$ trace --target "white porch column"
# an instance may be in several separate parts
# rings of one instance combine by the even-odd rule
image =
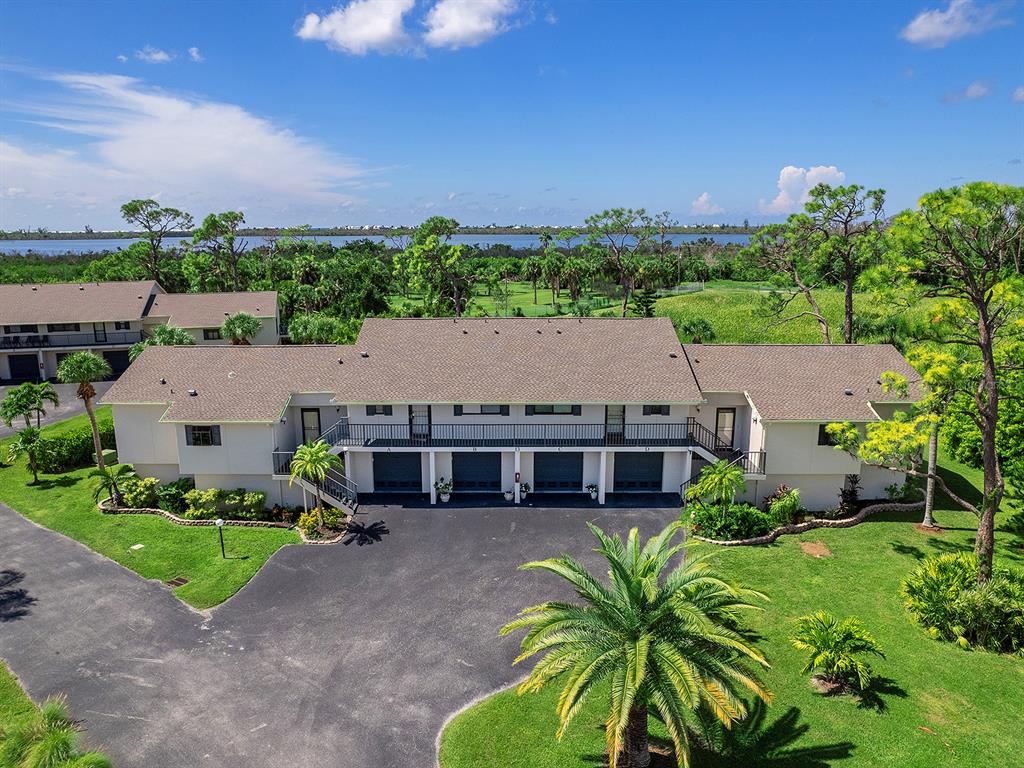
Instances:
[[[683,451],[683,458],[682,483],[686,483],[692,476],[692,451]]]
[[[514,495],[514,503],[518,505],[521,501],[520,482],[519,480],[521,471],[521,450],[517,447],[514,451],[514,485],[513,489]]]
[[[45,368],[45,364],[43,352],[37,349],[37,351],[38,381],[46,381],[47,377]]]
[[[434,451],[428,451],[429,477],[429,483],[430,503],[434,506],[437,502],[437,492],[435,487],[435,483],[437,479],[436,452]]]
[[[598,503],[603,505],[605,502],[607,478],[607,451],[603,450],[600,453],[598,484]]]

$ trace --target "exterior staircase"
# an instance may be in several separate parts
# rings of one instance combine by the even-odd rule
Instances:
[[[357,484],[345,475],[333,469],[328,469],[324,482],[320,486],[301,477],[294,477],[293,482],[315,496],[319,492],[320,498],[325,502],[335,507],[354,514],[358,508],[358,491]],[[294,452],[275,451],[273,455],[274,475],[290,475],[290,464]]]

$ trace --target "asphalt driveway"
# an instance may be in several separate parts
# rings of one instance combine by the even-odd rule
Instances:
[[[39,421],[41,426],[66,419],[85,412],[83,401],[77,397],[77,384],[61,384],[53,384],[58,395],[59,405],[55,408],[47,403],[47,415]],[[24,422],[13,421],[11,428],[0,422],[0,439],[8,437],[24,426]],[[108,390],[113,382],[98,382],[93,385],[98,393],[97,399]],[[0,400],[4,397],[7,391],[15,385],[0,386]]]
[[[75,716],[84,719],[93,743],[109,751],[119,768],[208,765],[229,768],[345,766],[404,768],[434,765],[436,736],[448,715],[475,698],[512,683],[524,672],[510,668],[518,639],[497,637],[497,629],[522,607],[562,593],[553,577],[516,571],[521,562],[567,552],[596,564],[585,519],[617,532],[636,524],[649,535],[675,516],[674,508],[570,508],[554,507],[440,508],[364,507],[359,521],[369,528],[364,545],[286,546],[235,597],[205,616],[188,609],[160,584],[144,580],[71,540],[37,527],[0,505],[0,639],[0,653],[36,700],[65,691]],[[388,533],[370,527],[379,521]]]

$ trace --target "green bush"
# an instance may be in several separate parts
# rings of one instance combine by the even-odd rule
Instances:
[[[244,487],[231,490],[213,489],[201,490],[193,489],[184,493],[185,510],[183,516],[188,519],[213,519],[222,518],[236,520],[266,520],[268,516],[265,510],[266,494],[260,491],[247,491]]]
[[[769,496],[765,500],[765,510],[772,522],[773,527],[777,527],[797,523],[806,511],[801,502],[800,490],[781,485]]]
[[[224,494],[222,490],[214,488],[205,490],[193,489],[184,494],[185,510],[183,516],[188,519],[216,519],[219,515],[219,508]]]
[[[695,532],[704,537],[721,540],[744,539],[763,535],[773,530],[776,526],[771,515],[748,504],[733,504],[724,509],[719,506],[697,502],[690,506],[690,520]]]
[[[312,538],[318,536],[318,528],[319,522],[316,508],[302,513],[299,517],[297,525],[307,537]]]
[[[322,511],[322,516],[325,528],[339,529],[346,518],[346,513],[334,507],[325,507]]]
[[[138,508],[153,508],[157,502],[157,495],[158,479],[151,477],[146,478],[130,477],[122,483],[121,492],[125,507]]]
[[[840,620],[825,610],[797,618],[797,632],[790,640],[795,649],[808,653],[803,672],[816,671],[824,680],[847,687],[863,690],[870,685],[872,674],[871,667],[857,657],[868,652],[885,658],[879,645],[860,620],[853,617]]]
[[[976,583],[977,559],[973,553],[960,552],[940,555],[926,559],[901,585],[901,592],[906,606],[916,618],[933,636],[954,642],[964,648],[977,647],[996,652],[1024,654],[1024,573],[1013,570],[997,570],[989,581],[981,585]]]
[[[188,477],[184,477],[172,482],[156,488],[157,504],[161,509],[182,517],[187,507],[184,497],[187,492],[195,488],[194,480]]]
[[[44,437],[40,439],[39,471],[51,474],[65,472],[75,468],[87,466],[93,463],[94,446],[91,427],[87,425],[50,437]],[[98,423],[102,448],[115,450],[116,446],[112,420],[102,419]]]

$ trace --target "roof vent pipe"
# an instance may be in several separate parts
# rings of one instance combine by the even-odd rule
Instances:
[[[197,390],[193,389],[189,389],[188,392],[189,396],[194,397],[198,395]]]
[[[852,389],[847,389],[843,392],[847,396],[851,396],[854,394]]]

